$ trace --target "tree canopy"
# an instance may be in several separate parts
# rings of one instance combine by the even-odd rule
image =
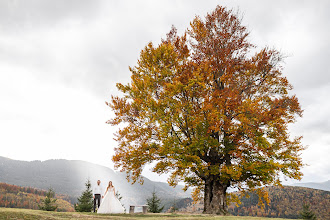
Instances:
[[[153,171],[159,173],[170,173],[169,184],[174,185],[181,181],[188,187],[194,187],[194,198],[204,191],[204,213],[226,214],[227,204],[226,191],[228,187],[236,187],[241,191],[257,189],[260,196],[267,200],[267,196],[260,189],[260,185],[280,185],[280,175],[283,174],[289,178],[300,179],[302,175],[300,171],[302,164],[299,152],[305,148],[301,145],[301,137],[289,138],[288,124],[293,123],[297,116],[302,116],[302,111],[296,96],[289,93],[292,87],[282,72],[283,55],[279,51],[266,47],[256,51],[256,47],[248,41],[249,32],[241,23],[240,15],[219,5],[215,10],[207,14],[205,18],[195,17],[190,26],[182,35],[178,35],[177,30],[173,27],[159,45],[155,46],[150,42],[141,52],[136,66],[129,69],[131,73],[131,82],[126,85],[118,83],[117,87],[124,96],[112,96],[111,102],[107,103],[115,113],[115,117],[107,122],[116,125],[122,124],[115,136],[119,144],[112,159],[116,167],[127,172],[128,177],[135,182],[141,180],[141,172],[146,164],[155,164]]]

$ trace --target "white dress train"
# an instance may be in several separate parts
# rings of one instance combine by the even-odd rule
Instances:
[[[125,212],[124,208],[120,202],[114,194],[115,190],[114,187],[110,187],[112,188],[109,188],[101,202],[100,206],[97,211],[97,213],[104,213],[102,214],[109,213],[125,213]]]

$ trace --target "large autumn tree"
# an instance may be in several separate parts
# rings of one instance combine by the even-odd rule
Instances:
[[[141,179],[141,172],[146,164],[154,164],[153,171],[159,173],[170,173],[169,183],[174,186],[179,182],[185,182],[186,186],[194,188],[194,196],[204,193],[204,213],[225,214],[227,207],[227,187],[235,187],[242,191],[255,190],[267,200],[267,195],[263,195],[260,187],[270,185],[279,185],[281,175],[300,180],[302,174],[300,170],[302,163],[299,152],[303,149],[299,138],[290,139],[287,125],[293,122],[297,116],[301,116],[302,112],[297,97],[289,93],[292,87],[282,72],[281,64],[284,57],[275,49],[264,48],[256,52],[255,46],[248,42],[249,31],[242,25],[240,16],[231,10],[219,6],[204,18],[197,17],[191,22],[190,28],[179,37],[174,27],[157,47],[150,43],[142,50],[136,66],[130,69],[132,74],[130,83],[126,85],[117,84],[118,89],[123,92],[123,96],[112,96],[111,102],[107,103],[115,113],[115,117],[107,122],[113,125],[121,125],[116,137],[119,145],[115,150],[113,160],[116,167],[127,172],[129,178],[134,182]]]

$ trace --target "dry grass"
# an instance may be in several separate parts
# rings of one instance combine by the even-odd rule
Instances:
[[[199,214],[165,214],[167,213],[155,214],[151,213],[145,214],[111,214],[107,215],[90,213],[64,212],[49,212],[45,211],[24,209],[8,208],[0,208],[0,219],[11,219],[20,220],[18,219],[30,220],[41,219],[39,220],[64,219],[121,219],[154,220],[158,219],[165,220],[182,220],[180,219],[189,220],[196,220],[200,219],[205,220],[279,220],[279,218],[248,217],[224,216],[218,216]]]

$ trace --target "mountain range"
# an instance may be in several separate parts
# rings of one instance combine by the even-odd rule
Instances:
[[[54,189],[56,193],[69,195],[73,200],[80,196],[85,187],[85,182],[89,179],[94,186],[99,178],[104,189],[106,188],[108,181],[112,181],[115,187],[119,192],[122,197],[122,203],[127,207],[130,205],[140,205],[146,203],[146,199],[150,197],[153,190],[157,193],[157,195],[165,201],[173,201],[182,198],[190,197],[190,191],[183,192],[183,187],[179,185],[174,188],[163,182],[155,182],[144,177],[144,184],[135,183],[133,185],[126,180],[126,174],[114,171],[107,167],[83,161],[73,160],[66,160],[62,159],[41,161],[24,161],[14,160],[0,156],[0,182],[26,187],[32,187],[46,190],[50,188]]]
[[[329,191],[330,191],[330,180],[323,182],[313,182],[301,183],[297,183],[293,184],[293,186],[297,186],[309,188],[322,190]]]

